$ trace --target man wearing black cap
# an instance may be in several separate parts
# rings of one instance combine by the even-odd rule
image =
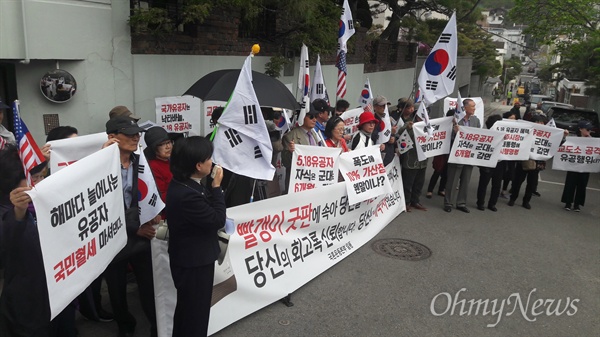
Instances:
[[[138,201],[138,162],[139,158],[134,152],[138,148],[140,137],[140,132],[145,132],[132,117],[118,116],[109,120],[106,124],[106,131],[109,139],[105,146],[115,143],[119,146],[124,201],[126,229],[128,237],[127,244],[117,255],[106,269],[105,277],[115,319],[119,328],[119,336],[133,336],[136,323],[134,316],[128,310],[126,291],[128,265],[132,266],[138,285],[139,295],[143,310],[151,325],[151,336],[157,336],[156,317],[155,311],[153,279],[150,246],[150,240],[154,237],[156,232],[151,223],[140,225]]]
[[[318,133],[323,141],[327,138],[324,133],[326,123],[330,117],[330,108],[328,103],[323,99],[315,99],[312,103],[313,108],[317,112],[316,119],[316,124],[314,129],[316,133]]]
[[[14,134],[5,128],[2,124],[4,117],[4,110],[6,109],[10,109],[10,107],[4,103],[3,102],[1,98],[0,99],[0,137],[3,139],[0,139],[0,149],[4,146],[2,145],[7,143],[11,144],[15,144],[16,142]]]

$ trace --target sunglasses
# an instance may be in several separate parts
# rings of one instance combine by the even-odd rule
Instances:
[[[308,114],[305,116],[312,120],[313,119],[314,119],[317,117],[311,114]]]

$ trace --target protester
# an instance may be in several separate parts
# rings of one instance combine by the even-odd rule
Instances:
[[[391,134],[389,139],[386,143],[381,143],[380,147],[384,166],[387,166],[395,158],[397,146],[395,135],[397,130],[396,124],[396,120],[390,117],[389,122],[392,126],[386,126],[384,119],[386,112],[386,107],[388,103],[387,99],[383,96],[377,96],[373,101],[374,115],[378,122],[371,136],[374,143],[378,143],[379,137],[383,137],[383,133],[387,127],[390,127]]]
[[[310,111],[307,112],[304,118],[302,126],[298,126],[294,128],[284,136],[282,141],[283,145],[283,150],[281,154],[282,163],[286,168],[286,178],[285,183],[286,189],[289,185],[289,181],[291,172],[291,163],[296,144],[301,145],[321,146],[325,144],[319,143],[319,137],[314,130],[316,123],[316,117],[319,113],[318,111],[311,107]]]
[[[349,102],[343,99],[341,99],[336,102],[335,111],[335,115],[337,116],[341,116],[350,106]]]
[[[359,131],[354,136],[351,143],[351,150],[359,149],[375,145],[371,137],[373,131],[378,123],[378,121],[371,112],[365,110],[359,117],[359,122],[358,127]]]
[[[517,162],[515,170],[515,176],[512,185],[510,197],[508,204],[509,206],[513,206],[518,197],[521,186],[525,180],[527,183],[525,193],[523,197],[522,206],[527,209],[531,209],[530,201],[532,197],[533,193],[536,189],[539,177],[539,172],[546,169],[546,161],[540,160],[525,160],[527,161]],[[547,121],[546,117],[539,115],[533,117],[533,122],[539,124],[545,125]],[[565,129],[564,137],[568,136],[568,131]]]
[[[488,167],[479,167],[480,174],[477,192],[477,209],[481,211],[485,211],[485,197],[488,185],[491,179],[492,185],[491,192],[487,208],[495,212],[497,211],[496,204],[498,200],[502,183],[503,176],[505,171],[506,161],[498,161],[495,167],[492,168]],[[492,129],[494,123],[502,119],[501,115],[491,115],[486,121],[486,125],[487,129]]]
[[[37,224],[28,209],[31,199],[25,192],[32,188],[27,186],[22,165],[17,148],[9,143],[0,153],[0,255],[4,271],[4,282],[2,292],[0,296],[0,336],[49,336],[50,311],[48,293]]]
[[[105,145],[106,146],[116,143],[119,148],[125,210],[125,222],[128,239],[127,244],[115,257],[104,273],[114,316],[119,328],[119,336],[133,336],[136,324],[136,319],[129,311],[127,301],[127,276],[128,266],[131,266],[136,277],[141,304],[144,312],[151,325],[151,336],[157,336],[156,315],[154,301],[154,292],[150,245],[150,240],[154,238],[156,232],[153,225],[157,223],[156,219],[150,223],[140,224],[138,201],[138,179],[139,157],[133,152],[137,150],[140,138],[140,133],[145,130],[140,128],[133,118],[119,116],[109,120],[106,124],[106,132],[109,138]]]
[[[171,169],[174,176],[167,193],[167,210],[170,234],[168,251],[173,281],[177,291],[177,302],[174,315],[172,337],[207,336],[214,274],[214,263],[217,259],[220,251],[216,232],[225,225],[226,211],[223,193],[220,186],[224,174],[218,165],[212,168],[211,156],[213,151],[212,144],[205,138],[195,136],[178,141],[171,156]],[[201,179],[211,174],[211,167],[215,174],[209,189],[201,185]]]
[[[46,139],[46,143],[40,150],[48,163],[50,159],[51,149],[51,145],[47,142],[63,139],[70,138],[78,136],[78,131],[75,127],[69,126],[59,126],[54,128],[48,132]]]
[[[447,213],[452,211],[452,195],[459,179],[460,180],[459,189],[456,201],[456,208],[461,211],[466,213],[470,213],[470,210],[466,207],[467,199],[468,187],[473,166],[460,164],[448,163],[448,180],[445,188],[444,209]],[[478,128],[480,127],[480,120],[474,115],[475,111],[475,102],[471,99],[463,99],[463,104],[465,115],[458,123],[454,125],[454,129],[452,135],[452,141],[454,141],[456,133],[459,131],[460,126],[464,126]]]
[[[565,210],[570,211],[573,203],[573,210],[576,212],[580,212],[580,207],[585,205],[586,189],[589,179],[590,173],[586,172],[576,172],[568,171],[566,175],[565,182],[561,199],[561,202],[565,203]],[[577,137],[591,137],[591,131],[593,128],[593,124],[587,120],[582,120],[578,122],[578,128]]]
[[[140,121],[140,117],[135,116],[126,106],[115,106],[109,113],[109,118],[111,119],[117,117],[129,117],[135,121],[136,122]]]
[[[4,117],[4,110],[6,109],[10,109],[10,107],[4,103],[3,102],[1,98],[0,99],[0,149],[1,149],[7,144],[16,144],[16,142],[14,134],[5,128],[2,124]]]
[[[437,194],[440,196],[445,196],[445,187],[447,180],[447,169],[448,165],[449,154],[443,154],[434,157],[432,161],[433,171],[428,187],[426,196],[428,199],[432,198],[434,189],[437,182],[440,178],[440,182]],[[450,108],[445,116],[450,117],[454,116],[456,110]]]
[[[327,138],[325,142],[328,147],[341,148],[343,152],[348,152],[349,150],[346,143],[344,139],[344,135],[345,125],[343,120],[339,117],[333,117],[327,122],[324,133]]]
[[[513,114],[516,116],[516,119],[521,119],[520,106],[520,102],[515,102],[511,110],[503,114],[503,118],[509,118],[510,115]]]
[[[424,211],[428,210],[420,202],[420,197],[425,180],[425,176],[428,159],[423,160],[419,160],[416,147],[414,146],[406,152],[400,155],[400,159],[402,170],[402,178],[404,190],[404,194],[406,199],[406,209],[409,213],[412,208]],[[403,98],[399,100],[398,109],[403,112],[399,117],[402,119],[403,124],[398,130],[399,135],[406,131],[413,144],[417,144],[414,137],[413,122],[414,104],[412,100],[407,98]],[[421,120],[417,117],[417,122]]]
[[[173,147],[173,142],[169,137],[169,135],[165,129],[161,127],[152,127],[147,130],[144,135],[144,139],[147,146],[144,150],[144,154],[148,162],[162,200],[165,201],[167,189],[172,178],[172,174],[170,170],[170,165],[169,161]]]
[[[325,125],[330,117],[330,108],[328,103],[323,99],[315,99],[311,104],[315,111],[317,111],[315,127],[314,130],[320,137],[323,142],[326,138],[324,133],[325,129]]]

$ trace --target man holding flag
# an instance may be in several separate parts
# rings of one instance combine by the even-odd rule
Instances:
[[[336,66],[338,68],[337,97],[344,98],[346,93],[346,85],[347,65],[346,60],[347,46],[347,42],[351,36],[356,32],[353,24],[353,20],[349,5],[348,0],[344,0],[340,21],[338,37],[338,48]]]
[[[447,213],[452,211],[452,194],[454,191],[459,179],[460,179],[459,191],[456,200],[456,208],[466,213],[470,213],[470,210],[466,206],[468,188],[473,166],[460,164],[448,163],[447,180],[445,191],[444,204],[444,209]],[[480,128],[481,126],[479,119],[474,115],[476,103],[470,99],[465,99],[462,103],[464,110],[464,117],[460,119],[454,127],[452,135],[452,143],[461,126]],[[457,103],[457,109],[461,105],[458,101]]]

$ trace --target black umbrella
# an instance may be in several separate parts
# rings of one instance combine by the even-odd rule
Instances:
[[[204,101],[213,100],[228,101],[235,87],[240,73],[240,69],[227,69],[215,71],[204,76],[191,86],[184,94],[198,97]],[[281,82],[271,77],[264,74],[252,70],[253,82],[253,86],[261,107],[273,107],[294,110],[300,109],[299,104],[286,86]]]

